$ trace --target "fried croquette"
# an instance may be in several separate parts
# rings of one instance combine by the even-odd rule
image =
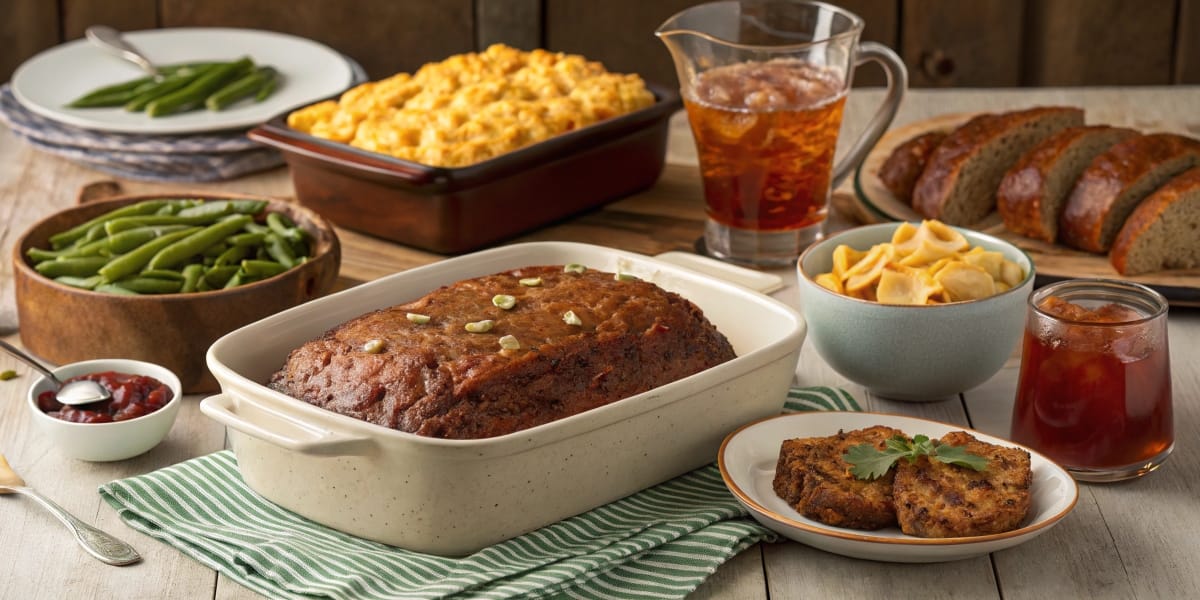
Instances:
[[[931,460],[923,455],[914,463],[903,460],[898,461],[894,481],[894,498],[897,520],[902,531],[909,535],[932,538],[988,535],[1012,530],[1020,526],[1030,510],[1032,477],[1030,454],[1025,450],[981,442],[966,432],[959,431],[946,434],[938,443],[965,447],[966,452],[987,458],[987,468],[981,471]]]
[[[825,437],[791,439],[783,442],[773,484],[776,493],[802,515],[829,525],[872,531],[897,524],[893,497],[894,469],[876,480],[861,480],[851,473],[851,466],[842,457],[850,447],[866,443],[883,450],[888,439],[894,436],[904,436],[903,432],[890,427],[876,426]]]

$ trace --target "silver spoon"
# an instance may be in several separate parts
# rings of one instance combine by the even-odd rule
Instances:
[[[56,386],[56,399],[60,404],[73,406],[106,400],[112,396],[109,390],[96,382],[88,380],[73,381],[65,384],[54,376],[52,372],[27,354],[3,340],[0,340],[0,347],[15,357],[38,371]]]
[[[157,78],[161,76],[159,70],[138,50],[131,44],[125,40],[119,31],[111,27],[102,25],[96,25],[86,28],[85,33],[86,38],[95,45],[123,59],[135,64],[152,76]]]
[[[52,501],[26,485],[23,479],[11,469],[4,456],[0,454],[0,494],[17,493],[30,497],[47,509],[70,529],[82,547],[96,558],[108,564],[120,566],[138,562],[142,558],[133,547],[109,534],[81,521]]]

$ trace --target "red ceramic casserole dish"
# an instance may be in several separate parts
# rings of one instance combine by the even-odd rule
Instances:
[[[660,175],[664,164],[670,116],[682,106],[678,92],[648,83],[657,101],[647,108],[598,123],[465,167],[451,168],[424,165],[318,138],[287,127],[285,112],[249,132],[250,138],[282,150],[290,168],[298,201],[340,226],[442,254],[455,254],[477,249],[606,203],[652,185]]]

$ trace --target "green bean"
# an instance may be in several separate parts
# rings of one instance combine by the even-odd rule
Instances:
[[[260,87],[258,91],[255,95],[255,102],[261,102],[268,98],[272,94],[273,94],[278,85],[280,75],[276,74],[272,77]]]
[[[88,277],[61,276],[53,278],[55,281],[69,286],[84,289],[92,289],[101,283],[101,278],[98,274]]]
[[[234,245],[229,247],[214,260],[214,266],[222,266],[228,264],[237,264],[243,260],[249,252],[249,248],[245,246]]]
[[[233,81],[209,95],[205,101],[205,106],[211,111],[219,111],[240,100],[256,95],[258,91],[275,77],[276,71],[273,67],[263,66]]]
[[[156,81],[150,80],[128,89],[103,93],[93,93],[77,99],[68,104],[68,108],[98,108],[122,106],[156,86]]]
[[[222,289],[229,289],[234,288],[249,282],[244,279],[244,273],[239,269],[231,278],[227,280]]]
[[[245,231],[249,233],[258,233],[265,234],[271,232],[270,228],[264,225],[257,223],[252,222],[247,224],[244,228]]]
[[[152,117],[160,117],[192,109],[202,104],[207,97],[233,79],[238,77],[255,66],[247,56],[237,61],[216,67],[206,72],[184,87],[152,101],[146,106],[146,113]]]
[[[262,211],[268,203],[264,200],[220,200],[206,202],[202,204],[180,210],[177,215],[183,217],[189,217],[207,215],[218,217],[236,213],[254,215]]]
[[[288,270],[286,266],[273,261],[265,261],[248,259],[241,262],[242,271],[249,276],[264,278],[271,277],[282,273]]]
[[[142,270],[160,250],[196,232],[202,231],[198,226],[164,234],[126,253],[114,258],[98,271],[106,283],[110,283]]]
[[[68,106],[77,106],[79,102],[84,101],[90,98],[109,95],[120,92],[127,92],[145,84],[154,82],[156,78],[148,76],[125,81],[94,89],[86,93],[75,100],[68,104]]]
[[[265,237],[265,233],[243,233],[233,235],[226,239],[227,243],[234,246],[241,246],[252,247],[261,245]]]
[[[180,292],[185,293],[197,291],[198,285],[202,279],[205,269],[203,265],[197,263],[193,263],[185,266],[182,271],[183,281]]]
[[[157,226],[147,226],[130,229],[106,237],[109,251],[115,254],[123,254],[163,234],[181,230],[187,228],[187,225],[161,225]]]
[[[182,280],[163,279],[148,277],[134,277],[113,282],[113,285],[135,292],[142,294],[178,293],[182,286]]]
[[[139,277],[145,278],[164,279],[181,282],[185,279],[181,272],[169,269],[145,269],[138,274]]]
[[[206,271],[203,279],[211,289],[216,289],[223,288],[227,281],[239,271],[240,266],[236,265],[224,265],[226,266],[212,267]]]
[[[112,283],[105,283],[95,287],[93,291],[118,295],[139,295],[138,292],[122,287]]]
[[[274,260],[288,268],[295,266],[296,262],[296,256],[291,248],[282,237],[273,233],[267,235],[264,241],[266,253]]]
[[[61,258],[39,263],[33,268],[41,274],[47,277],[54,278],[62,276],[87,277],[95,274],[110,261],[108,257],[88,256],[89,257]]]
[[[149,110],[149,106],[159,100],[187,87],[214,70],[219,69],[219,66],[204,67],[182,70],[156,83],[154,87],[145,91],[134,98],[130,99],[124,106],[127,111],[134,112]]]
[[[183,263],[194,256],[201,254],[208,247],[220,242],[233,233],[239,230],[251,220],[250,216],[238,214],[227,218],[192,234],[165,247],[155,254],[149,263],[149,268],[154,269],[172,267]]]
[[[191,217],[175,215],[149,215],[145,216],[133,216],[114,219],[104,224],[105,229],[109,235],[114,235],[120,232],[141,227],[160,225],[186,225],[190,226],[209,225],[217,221],[223,215],[200,215]]]
[[[229,246],[224,240],[205,249],[201,254],[206,260],[211,259],[214,261],[229,248]]]
[[[49,241],[54,249],[59,249],[86,235],[94,225],[102,224],[117,218],[129,216],[152,214],[168,201],[162,200],[147,200],[110,211],[62,232],[51,236]]]

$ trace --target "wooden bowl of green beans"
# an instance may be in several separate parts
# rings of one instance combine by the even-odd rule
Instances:
[[[205,364],[206,350],[217,338],[237,328],[334,290],[341,261],[340,244],[331,224],[309,209],[281,200],[230,194],[127,196],[75,206],[51,215],[27,229],[14,246],[12,256],[21,341],[30,352],[58,364],[101,358],[126,358],[158,363],[179,374],[185,393],[208,393],[219,389]]]

